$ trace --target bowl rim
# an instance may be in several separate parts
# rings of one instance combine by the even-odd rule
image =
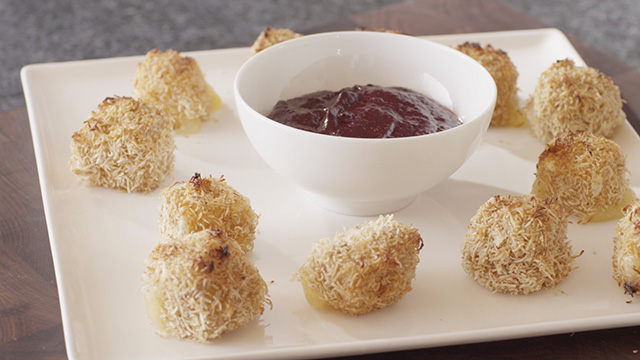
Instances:
[[[350,30],[348,31],[335,31],[312,34],[284,41],[269,47],[255,54],[245,61],[236,73],[233,83],[233,92],[236,103],[240,102],[255,116],[270,126],[280,127],[283,131],[306,134],[299,136],[320,137],[327,139],[336,139],[328,141],[376,143],[380,142],[389,143],[403,141],[420,141],[425,138],[432,138],[446,136],[462,131],[476,122],[485,117],[487,112],[493,112],[497,98],[497,87],[493,78],[486,68],[474,59],[467,55],[449,46],[427,39],[405,34],[362,30]],[[340,136],[313,132],[280,123],[262,114],[247,103],[239,91],[239,84],[247,68],[251,66],[256,60],[280,49],[301,42],[314,41],[318,38],[340,38],[343,37],[401,37],[405,39],[409,38],[415,40],[417,45],[421,40],[430,44],[430,45],[455,54],[466,59],[490,80],[489,84],[493,84],[487,91],[492,91],[491,98],[488,104],[477,116],[467,121],[462,121],[461,125],[433,133],[413,136],[389,138],[364,138]],[[490,118],[487,122],[487,128],[490,122]],[[241,118],[241,123],[246,122]]]

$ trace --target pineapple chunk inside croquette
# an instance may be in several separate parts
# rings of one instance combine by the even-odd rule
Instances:
[[[307,278],[301,277],[299,280],[303,288],[305,298],[310,305],[317,308],[321,308],[327,305],[326,301],[324,301],[319,293],[309,286],[309,281]]]
[[[607,221],[611,220],[620,219],[623,214],[623,208],[632,202],[637,198],[634,191],[630,188],[625,191],[623,195],[619,201],[607,207],[596,210],[591,219],[592,222],[596,222]]]
[[[166,324],[162,316],[163,309],[164,305],[159,293],[155,291],[149,291],[144,294],[145,302],[147,306],[147,313],[149,318],[154,326],[161,332],[166,332]]]
[[[301,282],[307,301],[314,307],[328,306],[348,314],[357,316],[385,307],[398,301],[412,289],[411,285],[419,259],[418,255],[423,243],[417,229],[394,219],[393,215],[387,215],[337,234],[334,238],[323,239],[314,244],[309,257],[294,277]]]
[[[206,90],[212,104],[211,111],[215,112],[221,109],[223,105],[221,98],[219,96],[212,87],[208,84],[207,85],[207,90]]]

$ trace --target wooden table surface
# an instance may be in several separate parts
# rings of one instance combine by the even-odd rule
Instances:
[[[55,278],[26,108],[0,112],[0,359],[67,359]],[[422,0],[392,6],[350,17],[314,30],[350,30],[358,27],[395,29],[411,35],[424,35],[526,29],[548,27],[543,23],[499,0]],[[631,327],[474,344],[347,357],[341,359],[390,359],[400,357],[407,359],[500,359],[523,358],[554,359],[640,359],[640,327]],[[640,111],[640,70],[630,67],[616,58],[601,52],[575,38],[569,37],[573,44],[589,65],[598,68],[613,78],[620,87],[626,101],[625,110],[636,131],[640,129],[638,118]]]

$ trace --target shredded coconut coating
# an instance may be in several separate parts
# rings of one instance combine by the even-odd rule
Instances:
[[[200,131],[201,123],[212,118],[212,113],[220,109],[222,105],[220,98],[206,81],[204,76],[196,60],[181,53],[170,49],[162,52],[158,49],[153,49],[147,53],[145,59],[138,65],[134,79],[134,93],[137,97],[154,105],[175,119],[174,128],[178,134],[192,134]]]
[[[213,228],[221,230],[228,238],[236,241],[244,252],[253,250],[256,229],[258,224],[259,216],[251,207],[250,200],[225,182],[224,177],[214,178],[210,176],[204,178],[197,172],[188,182],[178,182],[161,192],[161,199],[159,219],[160,233],[167,239],[179,238],[191,233],[206,229]]]
[[[412,289],[411,283],[415,276],[416,267],[419,261],[418,255],[423,243],[417,229],[395,220],[391,214],[337,234],[334,238],[322,239],[314,245],[307,260],[294,276],[301,282],[308,300],[314,307],[327,305],[345,313],[357,316],[385,307],[398,301]]]
[[[127,97],[107,97],[90,115],[79,130],[72,134],[70,167],[72,172],[90,185],[107,187],[132,192],[149,192],[155,189],[173,169],[175,144],[173,137],[173,120],[165,116],[157,109],[149,104]]]
[[[158,334],[163,337],[181,338],[203,343],[211,341],[224,333],[239,328],[263,313],[265,305],[270,305],[267,285],[254,265],[246,259],[237,243],[227,240],[220,231],[209,229],[187,235],[176,241],[169,243],[158,243],[146,260],[143,275],[144,286],[143,290],[151,318],[158,329]]]
[[[259,35],[252,45],[251,50],[252,56],[263,50],[269,47],[282,42],[288,40],[296,38],[303,36],[303,35],[286,28],[278,28],[266,27]]]
[[[594,68],[582,66],[576,66],[572,60],[567,59],[557,61],[542,73],[534,90],[525,106],[534,136],[547,143],[557,136],[563,133],[577,131],[585,131],[595,135],[608,137],[612,136],[616,128],[627,118],[622,108],[623,101],[618,87],[611,78]]]
[[[462,268],[477,282],[492,291],[518,295],[527,294],[555,286],[567,277],[571,271],[574,258],[571,254],[571,247],[566,235],[568,224],[567,219],[550,199],[541,200],[529,195],[522,196],[494,196],[481,206],[471,220],[462,245]]]
[[[483,47],[477,43],[468,42],[457,46],[456,49],[471,57],[483,66],[491,75],[496,83],[497,91],[496,103],[491,121],[491,125],[498,126],[512,126],[517,127],[526,126],[528,122],[524,111],[519,104],[517,82],[519,74],[515,66],[506,52],[502,50],[493,48],[490,44]]]
[[[629,187],[628,173],[625,156],[619,146],[613,140],[583,132],[574,132],[559,136],[550,143],[540,155],[536,167],[536,178],[533,185],[532,193],[540,197],[556,198],[568,216],[575,215],[580,223],[608,220],[622,216],[621,209],[634,198],[633,192]]]
[[[613,278],[617,281],[618,285],[624,288],[625,292],[632,296],[640,290],[640,200],[637,200],[626,206],[623,210],[625,214],[618,222],[615,229],[616,233],[613,240]]]

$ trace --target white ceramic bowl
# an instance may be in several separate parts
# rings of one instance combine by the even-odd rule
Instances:
[[[373,215],[393,212],[410,204],[417,195],[446,179],[459,168],[478,146],[490,122],[496,98],[496,86],[490,74],[474,60],[454,49],[429,41],[405,35],[374,32],[352,31],[309,35],[273,46],[250,58],[237,73],[234,84],[234,92],[238,115],[250,142],[270,167],[282,176],[308,191],[318,204],[332,211],[353,215]],[[281,124],[266,117],[278,100],[283,100],[320,90],[337,90],[357,84],[406,87],[423,93],[450,107],[463,121],[463,125],[437,133],[404,138],[374,139],[351,138],[312,133]]]

